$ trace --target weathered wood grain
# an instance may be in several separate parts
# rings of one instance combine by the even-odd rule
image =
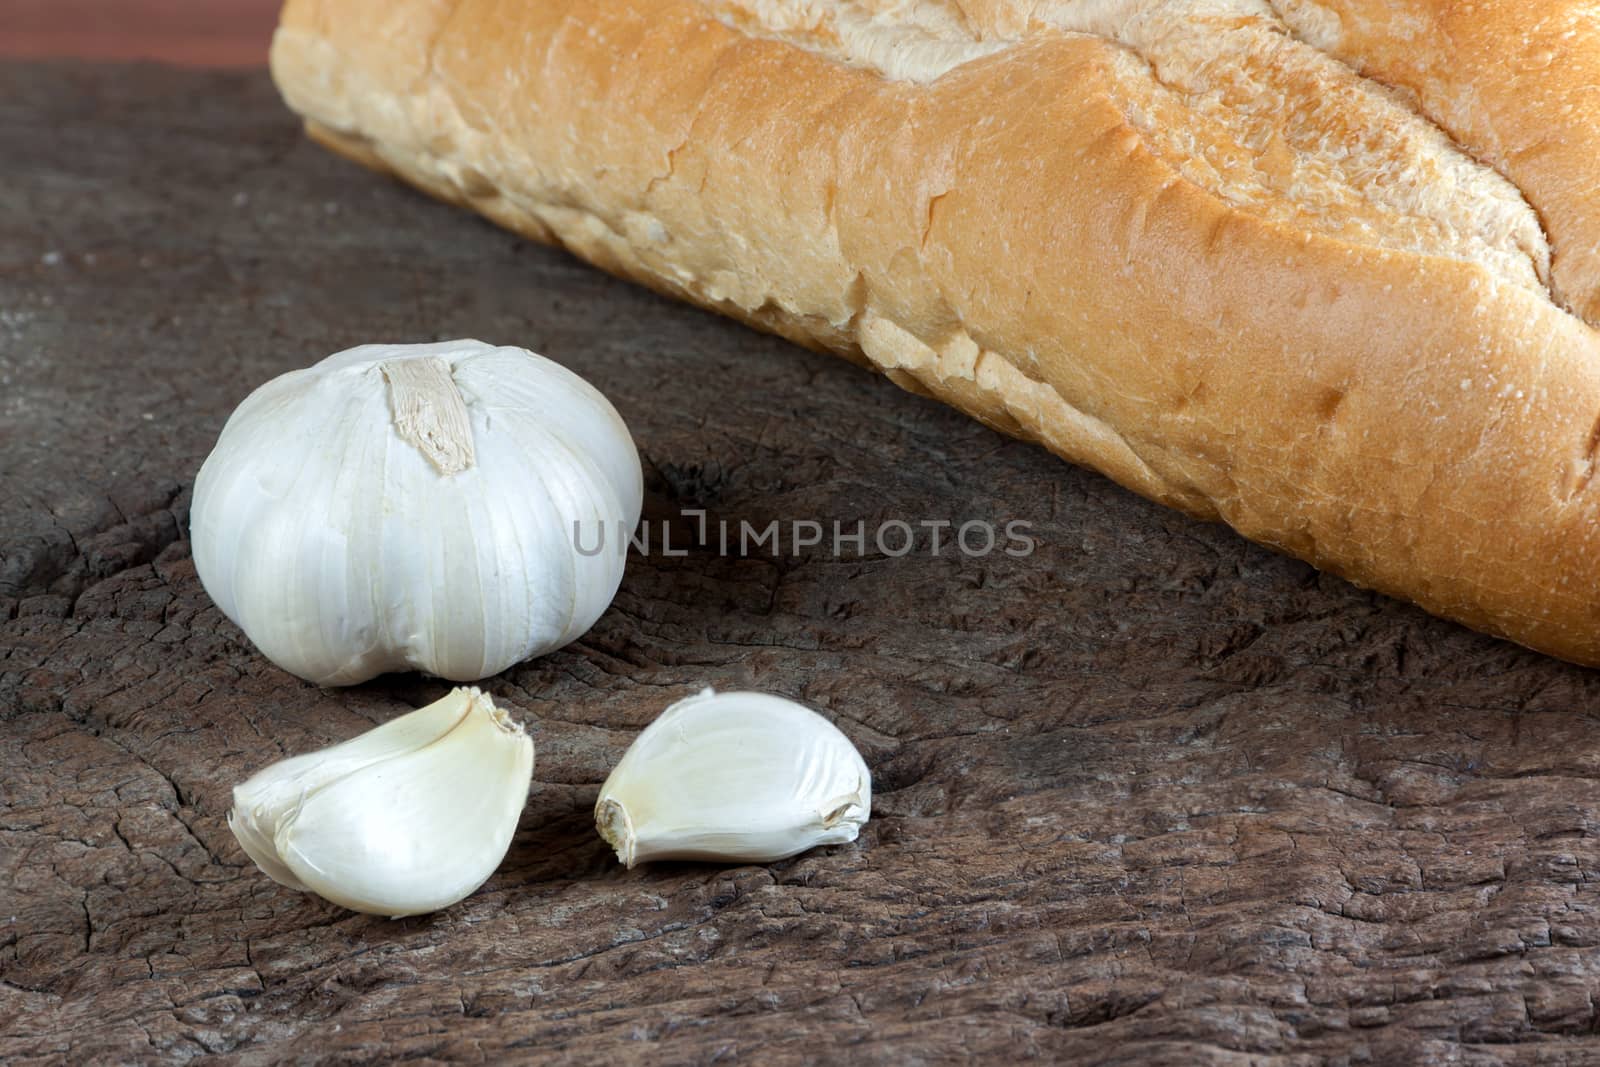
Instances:
[[[12,64],[0,69],[0,1024],[0,1061],[80,1063],[218,1057],[226,1063],[559,1059],[575,1062],[895,1062],[1065,1058],[1089,1064],[1594,1063],[1600,957],[1600,676],[1464,631],[1167,512],[851,367],[658,299],[340,162],[304,143],[263,77]],[[276,887],[248,865],[223,823],[231,785],[271,759],[343,738],[444,690],[416,676],[321,692],[263,662],[204,597],[183,541],[191,478],[231,407],[263,379],[355,342],[464,336],[529,345],[581,371],[615,399],[642,448],[656,518],[694,506],[731,521],[1026,520],[1039,544],[1033,556],[720,557],[714,547],[634,559],[614,609],[578,644],[487,683],[527,718],[539,748],[535,788],[506,865],[476,897],[437,917],[391,922],[359,917]],[[674,864],[623,872],[589,827],[596,786],[633,734],[669,701],[706,684],[768,688],[823,708],[860,744],[878,781],[874,818],[858,843],[762,868]]]

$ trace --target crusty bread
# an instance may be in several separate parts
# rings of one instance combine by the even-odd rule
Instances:
[[[1600,8],[1572,0],[1495,0],[1477,3],[1437,0],[1275,0],[1290,30],[1365,74],[1401,91],[1426,118],[1444,128],[1474,157],[1505,175],[1520,188],[1543,222],[1552,246],[1551,285],[1559,301],[1594,325],[1600,324]]]
[[[288,0],[271,56],[278,85],[321,142],[539,240],[556,241],[599,266],[810,345],[838,351],[1149,496],[1449,617],[1579,662],[1600,663],[1600,335],[1583,319],[1597,310],[1597,94],[1600,36],[1580,3],[1477,0],[1470,20],[1441,0],[368,0]],[[1501,69],[1492,40],[1503,55],[1561,45],[1563,61]]]

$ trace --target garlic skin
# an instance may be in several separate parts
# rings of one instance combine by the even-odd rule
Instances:
[[[399,918],[444,909],[477,890],[500,864],[513,837],[528,794],[535,759],[534,744],[519,725],[477,688],[457,688],[440,700],[331,748],[274,763],[235,788],[228,824],[246,853],[270,878],[290,888],[307,891],[354,911]]]
[[[578,638],[605,612],[621,582],[626,546],[642,507],[642,476],[637,452],[622,420],[604,396],[572,372],[526,350],[463,340],[427,345],[369,345],[350,349],[261,385],[232,414],[197,478],[190,514],[195,568],[209,596],[271,661],[320,685],[355,684],[385,672],[414,669],[458,682],[480,679]]]
[[[636,738],[601,788],[595,811],[596,827],[625,866],[666,859],[764,863],[790,857],[816,846],[853,842],[871,813],[871,778],[866,763],[846,736],[820,714],[790,700],[756,692],[715,693],[710,688],[670,706]]]

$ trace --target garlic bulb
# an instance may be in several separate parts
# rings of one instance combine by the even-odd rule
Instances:
[[[595,811],[597,829],[626,866],[663,858],[765,863],[792,856],[815,846],[852,842],[871,813],[871,781],[865,762],[846,736],[816,712],[781,697],[751,692],[715,693],[709,688],[668,708],[637,737],[601,788]]]
[[[576,639],[604,613],[621,581],[626,545],[643,505],[639,456],[619,415],[598,391],[562,366],[524,350],[467,340],[428,345],[357,347],[273,380],[253,392],[232,415],[197,478],[190,516],[195,569],[211,597],[274,664],[321,685],[353,684],[387,671],[414,669],[457,681],[480,679]]]
[[[438,701],[330,748],[275,763],[234,789],[229,825],[245,852],[272,880],[360,912],[397,917],[435,911],[456,903],[480,887],[500,864],[514,835],[529,790],[534,762],[534,744],[521,728],[478,689],[457,689]]]

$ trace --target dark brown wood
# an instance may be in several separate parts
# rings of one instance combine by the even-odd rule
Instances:
[[[305,143],[263,76],[13,64],[0,69],[0,794],[0,1061],[80,1063],[228,1055],[228,1062],[450,1060],[877,1062],[1069,1058],[1079,1062],[1213,1064],[1597,1062],[1600,676],[1470,633],[1168,512],[854,368],[657,298],[339,161]],[[1039,543],[1034,555],[721,557],[713,546],[633,560],[615,608],[578,644],[486,683],[527,719],[539,746],[535,788],[507,862],[482,892],[440,916],[392,922],[360,917],[273,885],[245,860],[223,822],[232,785],[270,760],[341,739],[445,689],[417,676],[323,692],[270,667],[208,603],[183,540],[191,479],[232,406],[263,380],[355,342],[461,336],[529,345],[579,370],[616,400],[645,455],[653,516],[703,506],[715,521],[1025,520]],[[589,826],[596,787],[635,732],[671,700],[705,685],[767,688],[824,709],[860,744],[877,778],[875,815],[859,842],[761,868],[674,864],[623,872]]]

